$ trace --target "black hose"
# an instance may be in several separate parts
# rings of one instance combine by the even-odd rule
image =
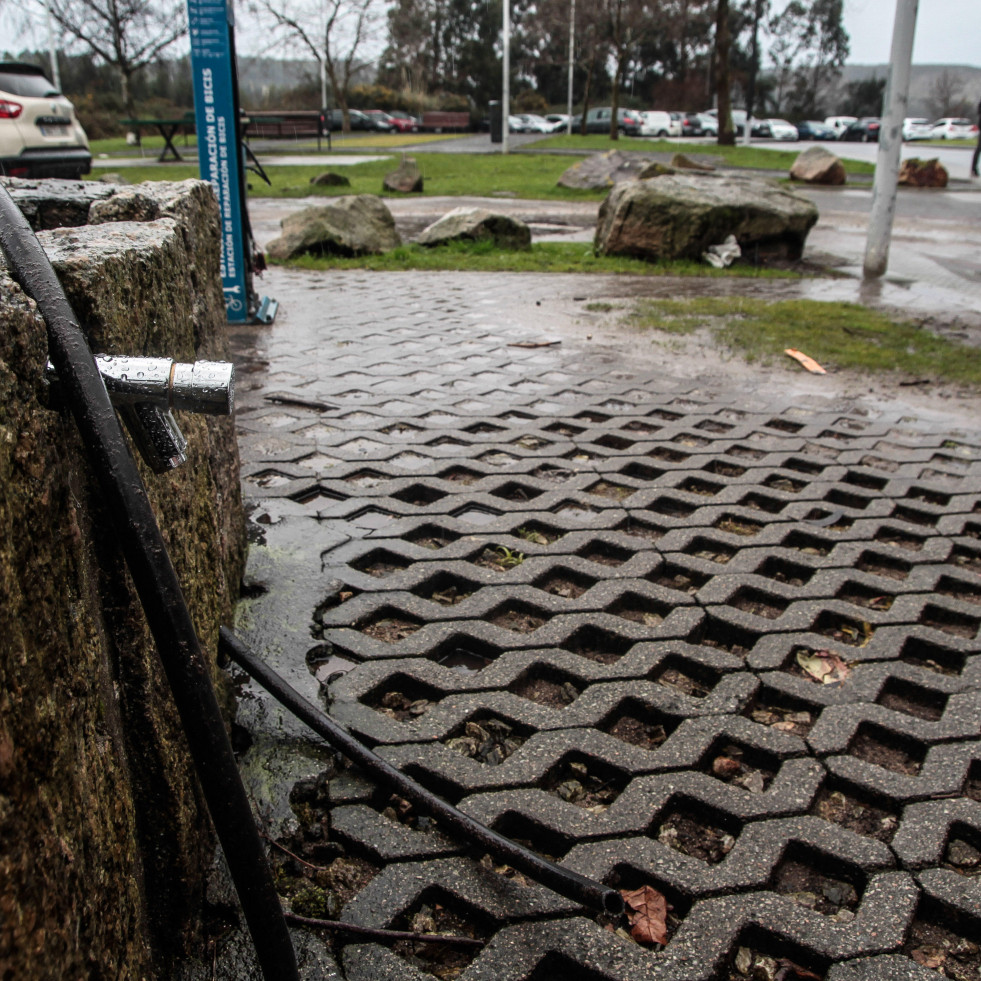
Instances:
[[[127,445],[94,358],[56,274],[30,226],[4,187],[0,187],[0,244],[11,271],[26,293],[36,301],[48,327],[49,353],[81,435],[87,457],[101,489],[163,664],[207,805],[237,891],[266,981],[298,979],[295,954],[250,805],[244,790],[204,658],[178,580],[134,460]]]
[[[219,649],[241,667],[287,709],[378,782],[389,787],[430,815],[449,832],[473,842],[495,857],[563,896],[596,910],[610,914],[620,914],[625,906],[618,891],[546,860],[487,827],[435,795],[370,750],[326,714],[304,698],[279,675],[259,660],[249,648],[227,628],[221,627],[219,634]]]

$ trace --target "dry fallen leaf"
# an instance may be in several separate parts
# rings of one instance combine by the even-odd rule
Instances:
[[[812,373],[826,374],[826,370],[809,356],[795,349],[785,349],[784,353],[798,361],[802,366]]]
[[[946,954],[940,948],[932,946],[927,946],[912,950],[911,955],[912,959],[923,966],[934,970],[942,966],[946,958]]]
[[[713,774],[724,779],[728,779],[739,773],[741,769],[741,765],[738,761],[726,756],[719,756],[713,761],[711,769]]]
[[[648,884],[633,890],[621,890],[621,894],[629,910],[627,914],[632,936],[638,943],[649,944],[664,944],[668,942],[666,919],[669,906],[664,896]]]
[[[806,673],[816,680],[824,684],[838,684],[844,681],[850,673],[850,669],[840,656],[829,650],[822,650],[810,652],[802,650],[797,652],[796,661]]]

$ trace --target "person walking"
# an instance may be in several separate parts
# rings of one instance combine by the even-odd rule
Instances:
[[[979,127],[978,142],[973,154],[971,170],[971,176],[975,177],[979,177],[979,157],[981,157],[981,101],[979,101],[978,110],[978,125]]]

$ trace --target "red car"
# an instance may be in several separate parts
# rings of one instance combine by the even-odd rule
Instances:
[[[390,118],[395,124],[399,132],[417,132],[419,127],[419,119],[405,112],[399,111],[395,111],[389,114]]]
[[[374,110],[362,110],[369,119],[376,130],[392,132],[415,132],[419,125],[410,117],[390,114],[378,109]]]

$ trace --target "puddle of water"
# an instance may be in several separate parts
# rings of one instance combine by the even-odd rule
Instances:
[[[314,674],[317,680],[321,685],[325,685],[330,677],[337,674],[342,674],[355,667],[357,662],[341,656],[333,655],[310,666],[314,669]]]
[[[469,675],[480,671],[491,663],[490,659],[462,649],[458,648],[437,661],[442,665],[448,667],[462,674]]]

